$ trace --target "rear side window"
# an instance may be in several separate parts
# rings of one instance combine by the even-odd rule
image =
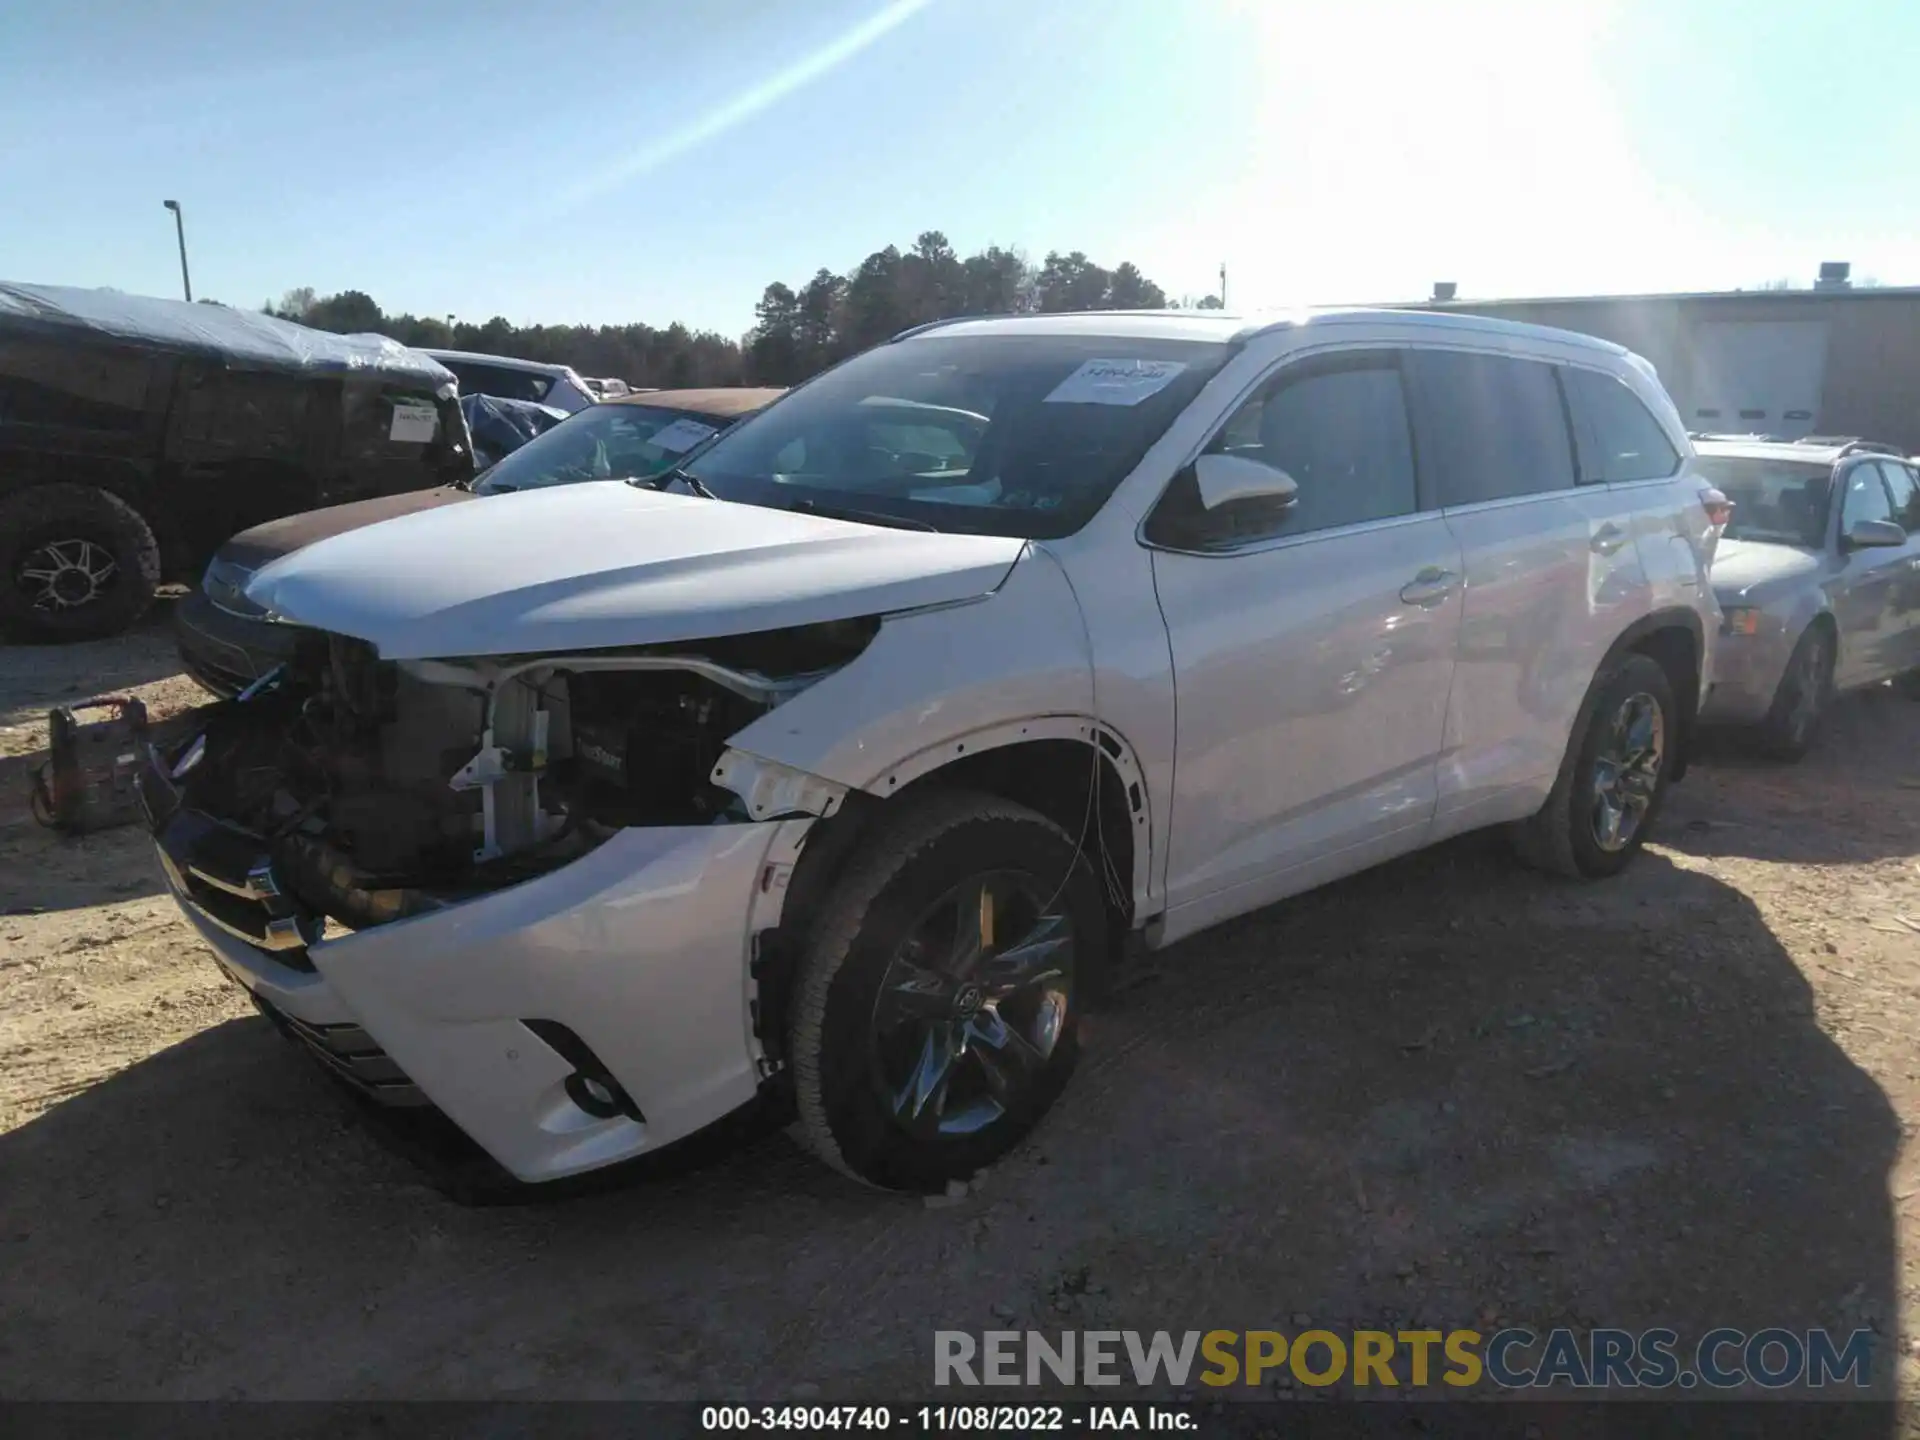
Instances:
[[[1655,417],[1628,385],[1613,376],[1577,368],[1563,368],[1561,376],[1580,443],[1580,478],[1587,483],[1603,481],[1621,483],[1670,477],[1679,469],[1680,457]]]
[[[299,377],[215,369],[191,376],[176,414],[176,437],[198,453],[286,457],[298,455],[306,439],[308,407],[319,387]]]
[[[151,364],[145,354],[89,346],[0,342],[0,423],[105,431],[132,432],[142,428]]]
[[[1920,531],[1920,487],[1911,468],[1894,461],[1882,460],[1877,463],[1886,481],[1892,502],[1892,518],[1910,532]]]
[[[1509,357],[1431,350],[1408,351],[1409,369],[1415,378],[1418,428],[1422,467],[1430,471],[1439,505],[1455,506],[1570,489],[1575,485],[1574,449],[1555,369],[1546,363]]]
[[[1202,509],[1192,470],[1183,471],[1167,492],[1148,525],[1148,538],[1182,548],[1228,548],[1264,539],[1313,532],[1411,514],[1418,506],[1411,437],[1398,362],[1392,355],[1361,354],[1326,365],[1288,368],[1260,388],[1228,421],[1207,450],[1256,460],[1287,473],[1299,487],[1293,504],[1283,506],[1265,499],[1236,502],[1211,513]]]

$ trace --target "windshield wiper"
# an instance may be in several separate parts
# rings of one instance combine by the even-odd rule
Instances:
[[[810,497],[794,498],[791,509],[819,515],[824,518],[834,518],[859,523],[867,523],[895,528],[911,529],[931,533],[940,533],[935,525],[922,520],[881,512],[848,507],[825,505]]]
[[[704,484],[681,466],[677,465],[657,475],[641,479],[631,479],[629,483],[657,490],[665,490],[668,484],[677,481],[702,498],[716,500],[720,498]]]

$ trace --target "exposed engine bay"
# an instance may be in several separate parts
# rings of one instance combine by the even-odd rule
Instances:
[[[266,887],[317,915],[359,930],[526,880],[576,859],[624,827],[731,824],[751,818],[741,797],[714,782],[713,773],[731,734],[859,655],[878,630],[870,618],[669,646],[563,656],[384,662],[364,641],[317,633],[286,668],[215,711],[205,735],[172,767],[181,804],[264,848],[271,861]]]

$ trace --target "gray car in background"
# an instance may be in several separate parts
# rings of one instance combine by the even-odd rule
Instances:
[[[1765,749],[1782,759],[1798,759],[1811,745],[1829,701],[1836,693],[1920,671],[1920,471],[1891,448],[1857,440],[1817,439],[1795,442],[1695,437],[1701,475],[1720,489],[1735,506],[1712,563],[1711,580],[1725,619],[1704,721],[1756,727]]]

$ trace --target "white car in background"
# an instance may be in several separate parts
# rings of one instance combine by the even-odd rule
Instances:
[[[420,352],[429,355],[457,377],[462,394],[486,394],[497,398],[541,404],[574,413],[598,402],[598,398],[588,382],[568,366],[462,351],[425,349]]]
[[[1571,334],[1453,315],[1354,311],[1270,324],[1159,312],[942,322],[851,359],[699,446],[654,483],[583,483],[399,518],[314,543],[260,571],[247,596],[318,635],[310,651],[146,769],[143,791],[173,891],[228,973],[338,1073],[381,1100],[436,1104],[515,1177],[545,1181],[652,1152],[770,1093],[792,1104],[821,1158],[876,1186],[936,1190],[1004,1154],[1048,1109],[1073,1068],[1080,1011],[1132,930],[1151,948],[1463,831],[1506,824],[1534,864],[1597,879],[1630,863],[1682,768],[1720,620],[1706,578],[1715,529],[1682,424],[1649,367],[1615,346]]]

